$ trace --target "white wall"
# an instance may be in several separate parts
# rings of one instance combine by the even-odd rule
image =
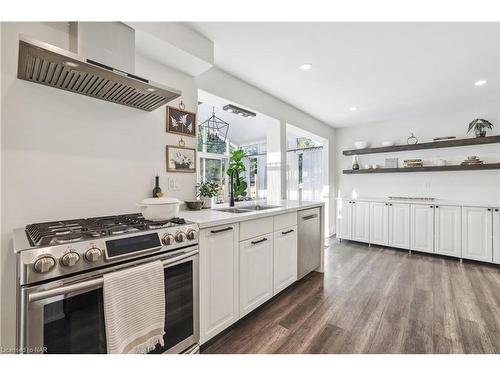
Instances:
[[[286,124],[289,123],[315,134],[328,140],[330,145],[334,145],[335,134],[335,130],[331,127],[288,104],[270,95],[251,85],[236,78],[217,68],[213,68],[197,77],[196,79],[198,87],[208,92],[228,99],[241,104],[253,110],[264,114],[280,121],[281,157],[281,164],[286,166]],[[330,168],[329,181],[329,197],[331,203],[330,207],[334,207],[334,175],[333,171],[334,159],[334,147],[329,147],[328,155]],[[281,192],[282,198],[286,198],[286,175],[285,168],[282,168],[281,185]],[[330,222],[333,223],[333,210],[330,210]],[[332,232],[334,227],[330,226]]]
[[[354,191],[361,197],[413,196],[472,201],[500,201],[500,174],[499,170],[481,171],[430,172],[362,175],[342,175],[342,169],[352,169],[352,157],[342,155],[342,150],[353,149],[353,143],[358,140],[370,141],[373,147],[378,146],[382,140],[394,140],[401,144],[406,144],[407,137],[413,132],[420,142],[427,142],[438,136],[474,137],[473,134],[466,135],[468,123],[475,118],[487,118],[496,125],[492,134],[498,134],[500,130],[498,104],[494,103],[480,107],[470,108],[455,112],[381,123],[371,124],[357,127],[336,129],[336,164],[335,168],[337,187],[336,195],[351,197]],[[376,163],[384,166],[384,158],[395,157],[399,158],[401,168],[403,159],[414,158],[422,158],[425,165],[431,165],[439,159],[445,159],[451,164],[459,164],[467,155],[476,155],[487,162],[500,162],[500,145],[491,145],[475,146],[383,154],[359,155],[360,166]]]
[[[2,324],[2,345],[12,345],[14,336],[14,261],[11,236],[13,227],[22,227],[29,223],[58,219],[137,212],[136,203],[149,195],[153,187],[155,174],[159,173],[163,190],[167,187],[166,176],[175,177],[181,190],[166,194],[183,199],[193,198],[196,174],[166,173],[165,145],[177,144],[179,137],[165,132],[166,109],[162,108],[150,113],[16,79],[17,65],[18,33],[24,33],[63,48],[68,48],[68,27],[66,23],[4,23],[2,31],[2,58],[1,63],[2,85],[2,230],[1,234]],[[197,111],[197,90],[193,78],[179,72],[137,57],[136,74],[181,90],[187,110]],[[185,138],[187,147],[195,147],[195,138]]]

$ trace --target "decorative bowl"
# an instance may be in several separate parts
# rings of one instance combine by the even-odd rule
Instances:
[[[204,203],[205,202],[200,200],[197,200],[193,201],[185,201],[185,203],[188,209],[193,210],[201,210],[203,207]]]
[[[367,141],[358,141],[354,142],[354,147],[357,149],[361,149],[368,148],[369,144]]]

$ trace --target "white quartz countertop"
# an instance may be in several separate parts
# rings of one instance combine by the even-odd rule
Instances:
[[[355,199],[347,197],[343,197],[341,198],[335,198],[338,200],[344,200],[376,202],[381,202],[417,204],[425,204],[449,206],[459,206],[482,207],[490,208],[495,207],[500,207],[500,201],[468,201],[437,199],[430,201],[419,200],[413,199],[394,199],[375,197],[359,197]]]
[[[315,207],[320,207],[324,206],[324,202],[312,202],[300,201],[282,200],[280,201],[270,201],[236,202],[235,208],[243,208],[246,206],[251,206],[256,204],[263,205],[271,205],[280,207],[270,209],[241,213],[233,213],[217,211],[217,209],[229,208],[229,204],[220,204],[216,205],[211,209],[203,209],[198,211],[186,210],[181,210],[178,216],[198,224],[200,228],[210,227],[249,220],[292,212]]]

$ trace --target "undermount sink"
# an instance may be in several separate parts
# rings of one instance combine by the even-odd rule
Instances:
[[[266,210],[270,209],[279,208],[280,206],[261,205],[257,204],[256,205],[252,205],[236,207],[224,208],[214,210],[218,211],[232,213],[246,213],[254,211]]]
[[[222,209],[215,209],[215,211],[225,212],[232,213],[247,213],[251,211],[252,210],[245,210],[237,208],[226,208]]]
[[[240,207],[241,209],[246,210],[255,211],[262,210],[266,210],[271,209],[278,208],[281,206],[263,205],[255,204],[257,205],[244,206]]]

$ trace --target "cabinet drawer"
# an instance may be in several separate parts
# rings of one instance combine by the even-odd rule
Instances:
[[[255,237],[260,236],[267,233],[271,233],[273,230],[273,217],[267,217],[265,218],[246,221],[240,223],[240,241]]]
[[[279,230],[297,225],[297,213],[295,212],[290,212],[292,213],[281,214],[283,215],[278,215],[274,217],[274,231],[278,231]]]

